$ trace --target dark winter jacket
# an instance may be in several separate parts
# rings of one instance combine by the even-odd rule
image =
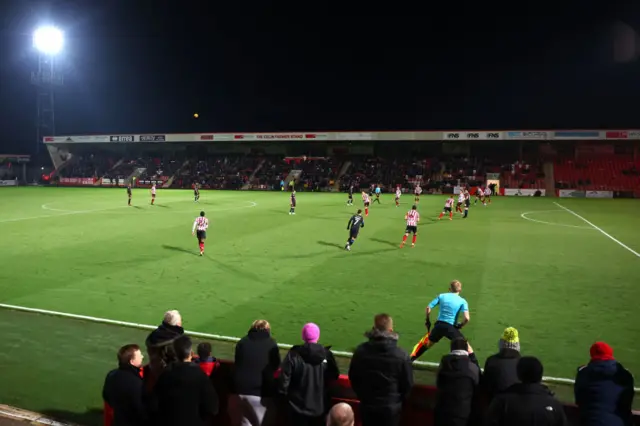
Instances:
[[[143,404],[143,381],[140,372],[140,368],[127,364],[109,372],[105,380],[103,388],[103,400],[113,409],[113,426],[138,426],[147,424],[148,420],[146,409]]]
[[[164,426],[202,426],[211,424],[212,419],[218,412],[218,396],[208,376],[196,364],[189,362],[174,362],[166,367],[158,379],[153,389],[150,406],[153,412],[153,424]]]
[[[408,395],[413,385],[413,372],[409,355],[402,349],[397,346],[399,336],[395,333],[372,330],[365,335],[370,340],[359,345],[353,355],[349,369],[349,377],[352,388],[355,392],[363,408],[390,408],[395,409],[399,408]]]
[[[334,356],[330,350],[317,343],[307,343],[303,345],[295,346],[289,351],[282,364],[279,379],[279,392],[286,396],[289,405],[292,410],[302,415],[315,417],[325,415],[330,408],[328,389],[330,383],[339,377],[339,371]]]
[[[467,425],[471,414],[475,392],[480,380],[480,369],[474,353],[470,355],[465,351],[456,350],[442,357],[437,376],[437,387],[436,404],[434,408],[434,425],[439,426],[459,426]]]
[[[485,415],[485,426],[569,426],[562,404],[554,398],[553,393],[545,386],[539,383],[529,384],[517,383],[494,398]]]
[[[274,376],[280,365],[281,359],[277,344],[268,331],[264,330],[250,330],[248,334],[244,337],[236,344],[235,353],[235,368],[233,376],[235,392],[241,395],[266,396],[275,396],[277,386]]]
[[[491,356],[486,360],[482,377],[482,387],[490,400],[497,394],[503,392],[511,386],[519,382],[516,369],[521,356],[519,351],[512,349],[503,349],[498,353]]]
[[[153,384],[166,365],[177,360],[173,348],[173,343],[176,339],[184,334],[184,329],[179,326],[173,326],[164,322],[149,334],[146,340],[146,346],[149,357],[149,374],[145,375],[145,381]]]
[[[632,424],[632,402],[634,395],[634,378],[622,365],[614,360],[608,361],[593,361],[578,370],[574,387],[575,401],[579,408],[582,426],[628,426]]]

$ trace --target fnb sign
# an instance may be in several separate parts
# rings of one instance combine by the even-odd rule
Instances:
[[[445,132],[442,139],[455,140],[499,140],[503,138],[501,132]]]

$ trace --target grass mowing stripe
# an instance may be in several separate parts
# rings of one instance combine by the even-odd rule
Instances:
[[[583,221],[589,225],[594,229],[598,231],[627,250],[629,251],[637,257],[640,257],[640,253],[637,252],[626,245],[600,228],[589,221],[583,217],[571,210],[563,206],[556,202],[554,202],[557,206],[570,213]]]
[[[157,326],[128,322],[95,317],[54,311],[0,303],[0,308],[25,312],[37,313],[41,314],[100,323],[140,329],[153,330],[157,328]],[[188,331],[184,331],[191,336],[230,342],[237,342],[241,338],[230,336],[226,336],[207,333]],[[565,378],[547,377],[542,378],[545,382],[557,384],[573,384],[574,380]],[[416,361],[414,364],[423,367],[434,368],[438,367],[438,363]],[[353,353],[342,351],[332,351],[335,355],[343,357],[351,357]],[[288,349],[293,346],[289,344],[278,344],[280,349]],[[640,392],[640,388],[635,388],[635,392]]]

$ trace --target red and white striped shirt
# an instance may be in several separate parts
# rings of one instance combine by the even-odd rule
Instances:
[[[407,226],[417,226],[420,219],[420,217],[419,213],[415,210],[411,210],[409,211],[408,211],[405,217]]]
[[[396,191],[396,198],[400,198],[401,196],[401,190],[398,188]]]
[[[365,194],[362,196],[364,203],[369,203],[370,201],[369,195]]]
[[[422,188],[419,186],[417,186],[414,191],[416,195],[420,195],[422,191]]]
[[[452,198],[448,198],[445,204],[446,209],[447,208],[451,208],[453,206],[454,200]]]
[[[152,186],[151,190],[151,194],[154,195],[156,195],[156,187],[154,186]]]
[[[192,232],[199,231],[206,231],[208,227],[209,222],[207,218],[205,217],[200,216],[195,219],[192,230]]]

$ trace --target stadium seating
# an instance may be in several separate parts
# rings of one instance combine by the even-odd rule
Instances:
[[[565,159],[557,161],[554,166],[554,175],[557,187],[586,190],[633,191],[640,188],[640,161],[634,161],[631,156],[617,155],[613,154],[589,158],[573,159]]]

